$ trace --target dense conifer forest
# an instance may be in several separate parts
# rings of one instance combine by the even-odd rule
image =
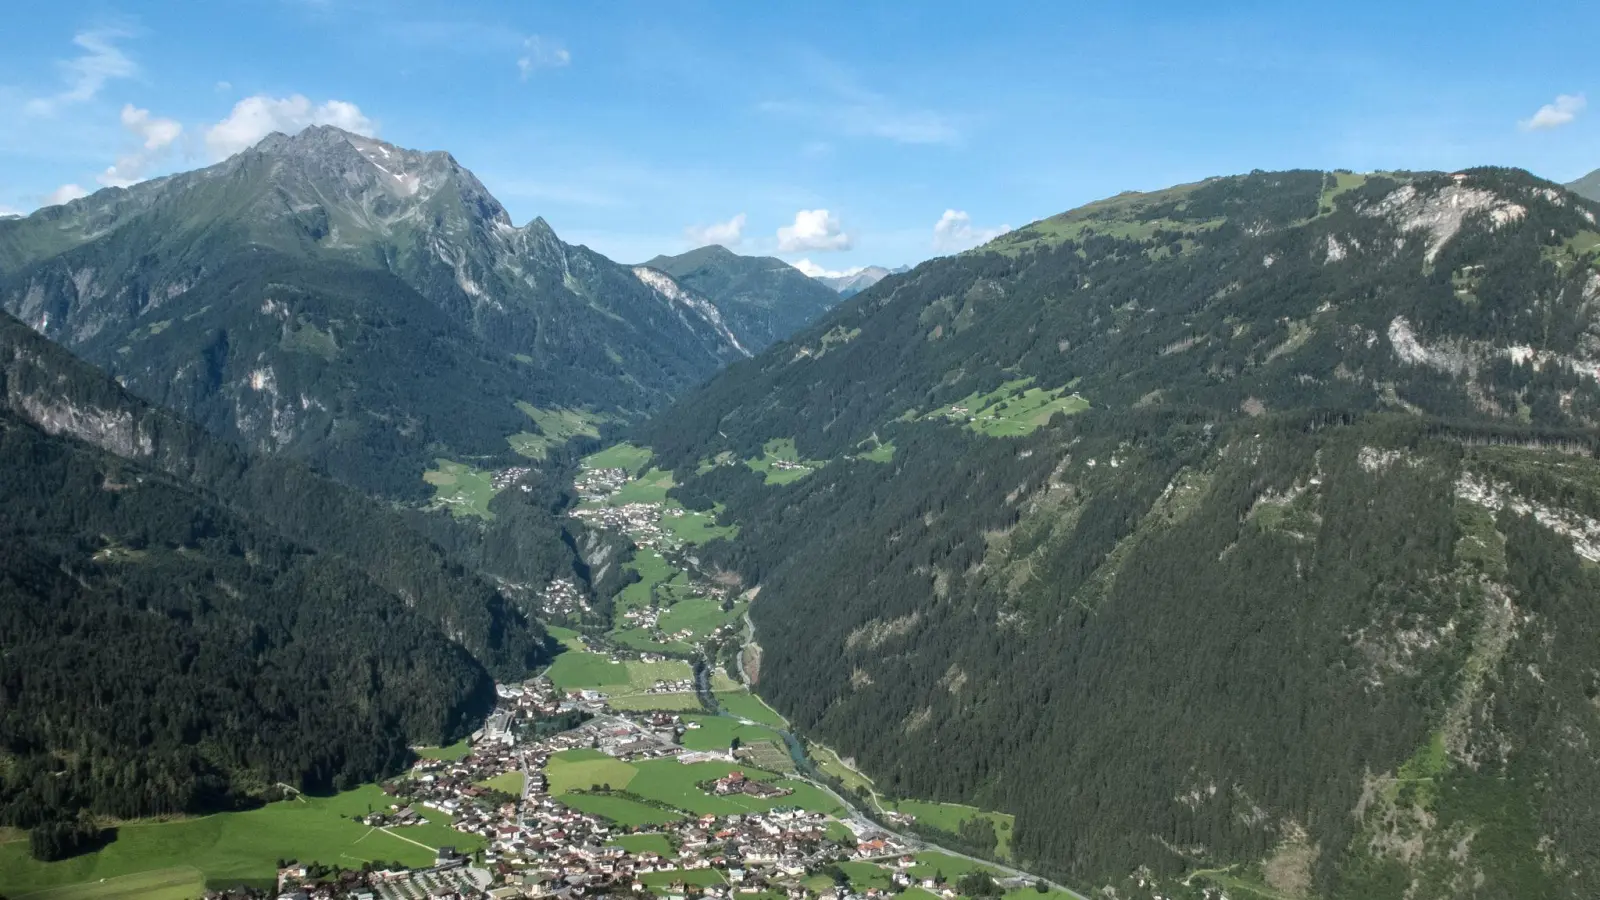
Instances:
[[[1259,173],[1094,204],[877,284],[789,342],[728,369],[641,435],[679,475],[685,505],[721,504],[741,533],[702,552],[762,592],[752,611],[762,648],[760,692],[803,729],[853,757],[889,794],[968,802],[1016,813],[1018,856],[1067,881],[1129,889],[1143,872],[1163,891],[1200,895],[1206,870],[1294,880],[1329,898],[1582,895],[1600,889],[1590,821],[1600,786],[1581,749],[1600,737],[1592,711],[1600,621],[1578,598],[1598,595],[1600,385],[1594,380],[1600,276],[1588,241],[1598,207],[1518,171],[1474,170],[1459,174]],[[1090,408],[1013,437],[992,437],[967,399],[1011,383],[1079,392]],[[738,461],[777,437],[793,437],[800,458],[832,461],[790,484],[774,485]]]

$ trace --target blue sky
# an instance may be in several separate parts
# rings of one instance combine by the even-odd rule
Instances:
[[[271,129],[329,120],[411,148],[451,150],[522,222],[542,214],[563,237],[630,263],[714,238],[742,252],[806,259],[826,269],[914,262],[1124,189],[1147,189],[1257,168],[1450,169],[1480,164],[1516,165],[1564,182],[1600,166],[1600,79],[1592,38],[1600,13],[1593,5],[1547,0],[1514,11],[1502,3],[1191,4],[844,3],[436,2],[429,0],[250,0],[82,3],[60,0],[7,10],[7,53],[0,58],[0,211],[25,212],[64,195],[209,163]]]

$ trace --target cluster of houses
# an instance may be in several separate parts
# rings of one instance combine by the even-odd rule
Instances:
[[[497,491],[506,489],[534,470],[530,467],[522,466],[514,466],[491,472],[491,485]],[[524,485],[524,491],[529,489]]]
[[[572,510],[571,515],[594,527],[624,532],[638,545],[658,549],[675,548],[680,543],[662,528],[660,523],[665,507],[659,503],[635,502],[616,506],[579,507]],[[681,516],[682,510],[675,510]]]
[[[626,830],[601,817],[570,808],[549,791],[543,770],[553,754],[569,749],[594,749],[623,760],[676,757],[685,762],[731,759],[728,752],[685,752],[680,741],[697,724],[667,711],[602,715],[566,731],[530,740],[529,723],[582,706],[588,701],[556,689],[543,678],[496,688],[500,700],[486,727],[473,736],[469,753],[457,760],[420,759],[406,775],[382,785],[394,802],[361,818],[364,824],[387,831],[446,814],[454,831],[476,836],[483,849],[469,857],[441,847],[432,866],[413,869],[330,870],[291,862],[279,871],[278,896],[290,900],[511,900],[515,898],[577,898],[618,893],[686,900],[692,895],[722,900],[762,893],[781,893],[794,900],[816,898],[800,881],[828,863],[848,859],[886,859],[907,849],[897,838],[875,832],[869,823],[849,821],[841,831],[827,815],[794,809],[690,818],[668,825]],[[710,794],[778,798],[793,791],[736,772],[702,785]],[[522,773],[520,796],[512,794],[507,773]],[[620,843],[616,838],[642,832],[660,837]]]
[[[579,617],[590,611],[591,607],[586,597],[571,578],[562,577],[552,581],[539,593],[538,606],[545,615],[555,617]]]
[[[790,789],[757,779],[748,778],[741,772],[735,771],[710,783],[708,787],[709,792],[719,796],[725,796],[733,794],[742,794],[764,799],[785,796],[794,792]]]
[[[602,499],[616,492],[629,481],[629,473],[621,468],[597,468],[583,470],[575,480],[575,487],[580,497],[587,499]]]

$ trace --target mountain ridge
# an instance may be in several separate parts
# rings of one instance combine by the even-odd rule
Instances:
[[[709,245],[675,256],[659,255],[641,265],[665,273],[682,286],[701,295],[718,308],[738,334],[742,345],[756,352],[794,332],[834,306],[839,298],[782,260],[771,257],[745,257],[719,245]]]
[[[751,613],[762,644],[760,692],[803,731],[857,761],[883,794],[969,803],[1016,814],[1015,857],[1065,881],[1130,897],[1191,896],[1234,886],[1327,898],[1581,896],[1600,884],[1600,867],[1527,867],[1542,854],[1592,860],[1586,805],[1600,798],[1600,780],[1570,747],[1600,737],[1573,678],[1600,660],[1580,647],[1600,626],[1578,599],[1600,587],[1586,561],[1600,555],[1600,315],[1600,207],[1519,170],[1484,168],[1452,173],[1258,172],[1110,199],[1042,220],[965,254],[931,261],[848,300],[815,324],[693,391],[640,431],[686,505],[717,506],[738,537],[702,547],[701,557],[761,591]],[[780,486],[746,466],[773,440],[789,441],[808,471]]]
[[[258,450],[290,452],[323,465],[346,455],[354,460],[337,474],[388,496],[421,496],[421,470],[436,456],[510,457],[509,436],[534,429],[514,404],[583,409],[618,418],[638,416],[742,353],[710,308],[646,283],[629,270],[585,248],[564,244],[541,217],[518,229],[477,178],[443,151],[420,153],[324,126],[271,137],[215,166],[98,193],[0,225],[0,306],[117,375],[143,396],[170,404]],[[441,364],[463,373],[424,392],[381,388],[422,377],[405,366],[404,329],[421,318],[420,331],[445,337],[433,349]],[[269,396],[289,372],[299,373],[294,394]],[[448,411],[464,428],[425,424]],[[175,348],[204,347],[202,367]],[[342,296],[324,297],[323,284],[338,285]]]

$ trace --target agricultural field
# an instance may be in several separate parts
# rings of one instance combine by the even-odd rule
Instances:
[[[913,877],[918,879],[941,876],[951,882],[972,871],[982,871],[998,877],[1001,873],[979,862],[934,851],[924,851],[915,854],[916,864],[908,870]]]
[[[682,739],[682,745],[689,750],[726,750],[736,736],[744,745],[760,741],[781,742],[781,737],[769,728],[758,725],[746,725],[726,716],[684,716],[685,723],[695,722],[699,727],[686,729]]]
[[[568,806],[586,813],[608,819],[624,827],[633,827],[670,824],[682,820],[684,816],[675,812],[654,807],[622,797],[602,794],[566,794],[559,799]]]
[[[755,767],[791,776],[797,773],[797,768],[785,745],[780,741],[756,741],[742,744],[739,758],[746,760]]]
[[[1032,387],[1030,378],[1008,382],[988,393],[974,393],[950,405],[926,414],[925,419],[963,422],[975,432],[992,437],[1009,437],[1026,435],[1047,423],[1055,413],[1074,414],[1089,409],[1090,403],[1076,393],[1067,393],[1069,387],[1046,389]]]
[[[659,680],[678,681],[692,678],[692,670],[688,663],[678,660],[651,662],[632,660],[613,662],[607,655],[569,650],[557,656],[547,673],[556,687],[564,690],[587,689],[600,690],[620,696],[641,693]]]
[[[624,564],[624,568],[639,573],[640,580],[626,586],[616,598],[615,607],[619,614],[625,610],[647,607],[659,586],[668,585],[687,587],[687,578],[658,552],[648,548],[639,548],[632,560]]]
[[[581,463],[583,468],[590,469],[616,468],[625,470],[631,477],[637,476],[649,462],[653,455],[651,450],[623,442],[584,458]]]
[[[624,790],[638,772],[635,767],[596,750],[584,749],[560,751],[550,757],[545,770],[550,792],[556,794],[590,790],[595,785],[609,785],[612,790]]]
[[[877,439],[875,435],[860,445],[860,451],[851,458],[859,460],[880,463],[891,463],[897,448],[893,441],[883,442]]]
[[[1016,818],[1010,814],[984,811],[976,807],[958,804],[908,800],[883,802],[884,807],[909,815],[915,816],[918,823],[926,824],[946,832],[959,833],[962,825],[971,818],[987,818],[993,823],[998,840],[996,852],[1001,859],[1010,859],[1010,846]]]
[[[465,739],[447,747],[416,747],[412,749],[419,758],[432,760],[453,761],[465,758],[469,753],[471,749]]]
[[[690,598],[680,600],[662,612],[658,624],[659,629],[668,634],[674,634],[686,630],[692,633],[690,640],[698,642],[710,636],[716,629],[741,619],[748,605],[742,602],[734,603],[730,610],[724,611],[719,601],[708,598]]]
[[[353,817],[390,806],[391,800],[376,785],[368,785],[332,796],[298,798],[270,804],[259,809],[187,819],[127,823],[119,826],[116,840],[100,851],[53,863],[41,863],[30,858],[26,840],[0,844],[0,884],[13,899],[47,889],[61,889],[40,896],[45,900],[144,897],[130,888],[147,881],[155,898],[173,900],[185,896],[176,868],[197,869],[207,883],[273,886],[278,858],[351,865],[374,860],[397,860],[410,866],[430,866],[437,846],[453,845],[468,853],[483,845],[482,839],[450,830],[443,816],[428,810],[429,824],[386,831],[361,824]],[[131,886],[127,893],[82,893],[100,888],[104,878],[108,887]],[[123,882],[112,881],[127,876],[140,876]]]
[[[681,515],[663,514],[660,524],[662,529],[686,544],[697,545],[721,538],[732,538],[737,536],[739,529],[737,524],[719,525],[716,520],[724,507],[717,503],[711,512],[687,510],[675,501],[668,499],[664,507],[669,510],[683,510]]]
[[[204,874],[190,865],[107,878],[94,882],[40,890],[24,895],[30,900],[196,900],[204,895],[206,885]]]
[[[435,460],[435,467],[423,473],[422,479],[434,488],[435,493],[430,508],[447,509],[456,517],[475,516],[490,520],[495,516],[488,509],[490,502],[499,491],[492,484],[492,473],[450,460],[440,458]]]
[[[576,437],[600,438],[598,425],[607,421],[610,417],[585,411],[564,408],[542,409],[523,402],[518,402],[516,407],[532,419],[538,432],[521,432],[506,438],[513,450],[521,455],[537,460],[544,460],[552,448],[557,447]]]
[[[848,861],[837,864],[849,876],[852,887],[859,893],[874,888],[885,890],[890,887],[890,871],[874,863],[858,861]]]
[[[764,476],[765,484],[778,485],[791,483],[802,478],[824,465],[825,461],[804,460],[800,458],[792,437],[767,440],[762,457],[745,460],[745,465]]]
[[[642,474],[633,478],[605,500],[605,506],[621,506],[632,503],[664,503],[667,499],[667,492],[676,486],[672,472],[656,468],[652,468]]]
[[[844,762],[834,750],[819,744],[809,744],[806,750],[821,771],[837,779],[849,790],[865,789],[869,791],[873,790],[873,784],[870,778]]]
[[[717,691],[716,696],[720,707],[731,715],[776,728],[786,728],[788,724],[786,720],[752,693],[741,689],[729,691]]]
[[[607,704],[615,710],[639,712],[646,711],[681,712],[699,711],[703,708],[695,692],[673,692],[675,693],[638,694],[608,698]]]
[[[626,825],[648,824],[652,821],[668,821],[660,816],[675,809],[691,815],[725,815],[787,807],[797,807],[838,816],[844,811],[832,797],[812,785],[746,766],[720,762],[703,762],[686,766],[675,759],[650,760],[634,763],[622,762],[595,751],[575,750],[552,755],[546,769],[552,792],[570,805],[606,816]],[[763,799],[743,795],[719,797],[705,792],[697,784],[721,777],[738,770],[751,777],[772,780],[795,792],[786,796]],[[609,785],[613,791],[626,791],[631,797],[582,794],[597,785]],[[599,810],[592,801],[621,801],[610,805],[617,815]],[[671,808],[665,811],[633,800],[632,796]]]
[[[662,888],[677,882],[700,887],[726,883],[726,879],[719,870],[712,868],[686,870],[670,870],[646,873],[639,876],[639,881],[652,888]]]
[[[521,771],[509,771],[477,783],[478,785],[502,792],[519,798],[525,786],[525,777]]]
[[[724,815],[786,807],[795,807],[835,815],[843,814],[843,810],[833,798],[814,786],[798,781],[786,780],[750,767],[717,762],[708,762],[684,765],[674,759],[645,761],[634,766],[640,771],[627,788],[631,793],[695,814]],[[697,782],[718,778],[734,771],[742,771],[748,776],[774,781],[795,791],[791,795],[766,799],[744,796],[717,797],[706,793],[697,786]]]

